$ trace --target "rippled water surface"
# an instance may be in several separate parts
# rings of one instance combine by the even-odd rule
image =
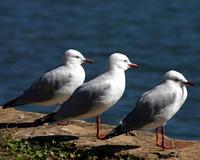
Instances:
[[[92,65],[83,65],[87,73],[87,80],[92,78],[103,72],[106,64],[107,58],[112,52],[121,52],[127,54],[132,61],[140,65],[140,69],[127,71],[127,83],[126,90],[121,100],[111,109],[102,116],[105,123],[116,124],[127,113],[131,111],[137,98],[145,91],[156,85],[160,80],[165,72],[171,69],[175,69],[183,73],[187,78],[199,83],[200,79],[200,21],[199,17],[200,13],[200,1],[195,0],[176,2],[172,0],[164,1],[150,1],[146,0],[136,1],[122,1],[118,0],[114,1],[93,1],[85,0],[81,1],[77,0],[41,1],[37,0],[33,1],[21,0],[15,1],[8,0],[0,2],[0,89],[0,104],[16,96],[44,71],[57,65],[63,52],[68,49],[73,48],[78,50],[88,57],[93,59],[97,62]],[[189,88],[189,95],[187,101],[178,113],[168,122],[167,129],[167,134],[173,137],[189,139],[200,139],[200,98],[199,100],[200,87]],[[40,107],[26,106],[22,108],[31,111],[41,110]],[[51,109],[43,108],[41,112],[47,112]]]

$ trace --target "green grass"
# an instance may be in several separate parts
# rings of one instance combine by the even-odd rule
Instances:
[[[15,157],[16,160],[27,159],[36,159],[41,160],[49,158],[56,159],[81,159],[81,155],[83,152],[83,150],[78,149],[73,143],[57,142],[53,141],[51,142],[43,143],[31,141],[16,139],[18,140],[9,140],[2,146],[8,154],[9,155],[13,157]],[[85,155],[85,158],[88,159],[96,159],[96,157],[94,156]]]
[[[2,159],[6,159],[27,160],[36,160],[34,159],[40,160],[44,160],[48,158],[55,159],[55,160],[60,159],[58,160],[66,159],[70,159],[80,160],[84,159],[88,160],[105,159],[121,159],[119,160],[128,159],[140,159],[134,156],[122,156],[118,155],[110,154],[109,153],[91,149],[92,148],[80,148],[75,145],[75,144],[67,142],[54,142],[42,143],[31,141],[17,139],[15,140],[9,140],[3,145],[0,147],[4,148],[4,151],[7,152],[3,157],[2,155]]]
[[[37,142],[29,142],[26,140],[9,140],[4,146],[4,147],[11,155],[15,155],[16,157],[16,159],[36,159],[40,160],[50,157],[54,159],[74,159],[79,157],[81,155],[77,154],[76,155],[76,150],[72,149],[74,148],[72,144],[71,145],[67,144],[61,144],[53,142],[51,143],[47,143],[41,144]]]
[[[66,159],[75,160],[102,160],[100,159],[107,160],[107,159],[116,160],[131,159],[136,160],[143,159],[143,158],[132,155],[117,155],[113,153],[108,149],[104,146],[100,148],[94,147],[93,148],[76,146],[77,145],[72,142],[66,141],[57,141],[53,140],[47,141],[43,139],[41,141],[41,138],[36,140],[34,139],[20,140],[22,139],[12,139],[10,136],[10,131],[5,131],[3,135],[1,131],[0,132],[0,159],[5,160],[9,159],[24,160],[45,160],[48,158],[51,160],[62,160]]]

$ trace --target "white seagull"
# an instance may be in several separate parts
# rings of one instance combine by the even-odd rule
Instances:
[[[64,55],[62,59],[61,65],[53,69],[42,74],[37,80],[32,83],[30,87],[22,92],[19,96],[12,100],[6,103],[2,106],[3,109],[11,107],[19,106],[29,104],[33,104],[46,106],[53,105],[57,105],[65,101],[71,96],[75,89],[81,85],[84,82],[85,78],[85,72],[82,66],[81,65],[82,63],[87,62],[92,63],[92,61],[88,59],[85,58],[80,52],[73,49],[72,49],[65,51]]]
[[[139,130],[137,129],[146,130],[151,130],[156,129],[156,145],[162,147],[163,149],[167,147],[164,140],[164,127],[167,121],[172,118],[175,114],[181,107],[185,101],[187,97],[187,91],[186,86],[194,86],[194,83],[189,81],[180,73],[174,70],[170,70],[165,74],[163,79],[161,83],[152,89],[144,93],[141,98],[139,98],[133,111],[131,112],[120,121],[119,125],[108,134],[101,139],[104,140],[116,136],[126,133],[132,130]],[[158,130],[161,126],[162,139],[162,143],[159,145],[158,138]]]
[[[90,118],[92,117],[96,117],[97,131],[97,138],[101,138],[99,129],[100,123],[100,117],[99,117],[102,113],[106,111],[112,106],[120,99],[124,92],[125,88],[125,75],[124,71],[125,71],[129,68],[135,68],[139,67],[135,64],[131,63],[127,56],[119,53],[113,53],[109,58],[107,71],[94,79],[88,82],[81,85],[72,95],[69,99],[60,106],[60,109],[53,113],[36,120],[34,123],[37,125],[41,125],[45,123],[61,121],[61,120],[84,119]]]

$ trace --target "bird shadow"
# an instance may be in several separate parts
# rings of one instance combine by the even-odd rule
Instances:
[[[23,128],[36,127],[36,125],[32,122],[28,122],[24,123],[0,123],[0,129],[7,128]]]
[[[101,151],[105,151],[111,153],[119,152],[119,151],[123,150],[127,150],[140,148],[140,146],[134,145],[113,145],[108,144],[104,145],[98,146],[92,148],[91,151],[94,152],[99,151],[97,152]]]
[[[86,150],[82,155],[82,157],[87,157],[87,155],[91,155],[99,157],[101,159],[103,159],[107,157],[111,157],[116,153],[120,152],[121,151],[131,150],[140,148],[140,146],[134,145],[115,145],[105,144],[107,145],[96,146]]]
[[[134,145],[116,145],[106,144],[98,146],[84,146],[72,143],[64,143],[67,142],[79,139],[79,137],[68,135],[52,135],[50,136],[38,136],[26,139],[26,141],[30,142],[32,144],[40,144],[40,146],[47,146],[51,147],[52,146],[57,147],[61,149],[64,148],[66,152],[72,152],[73,154],[74,150],[76,153],[81,155],[81,159],[87,159],[92,156],[98,157],[98,159],[103,159],[115,156],[115,153],[117,153],[121,151],[132,150],[140,148],[140,146]]]
[[[57,143],[61,142],[65,142],[79,139],[79,137],[70,135],[52,135],[48,136],[40,136],[32,137],[25,140],[31,142],[47,143],[57,142]]]

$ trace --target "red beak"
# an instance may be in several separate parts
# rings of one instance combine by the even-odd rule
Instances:
[[[132,63],[127,65],[129,65],[129,67],[134,68],[139,68],[137,64]]]
[[[84,61],[83,59],[84,63],[94,63],[94,61],[90,59],[86,58]]]
[[[184,83],[185,85],[190,86],[195,86],[195,84],[193,82],[189,81],[188,81]]]

